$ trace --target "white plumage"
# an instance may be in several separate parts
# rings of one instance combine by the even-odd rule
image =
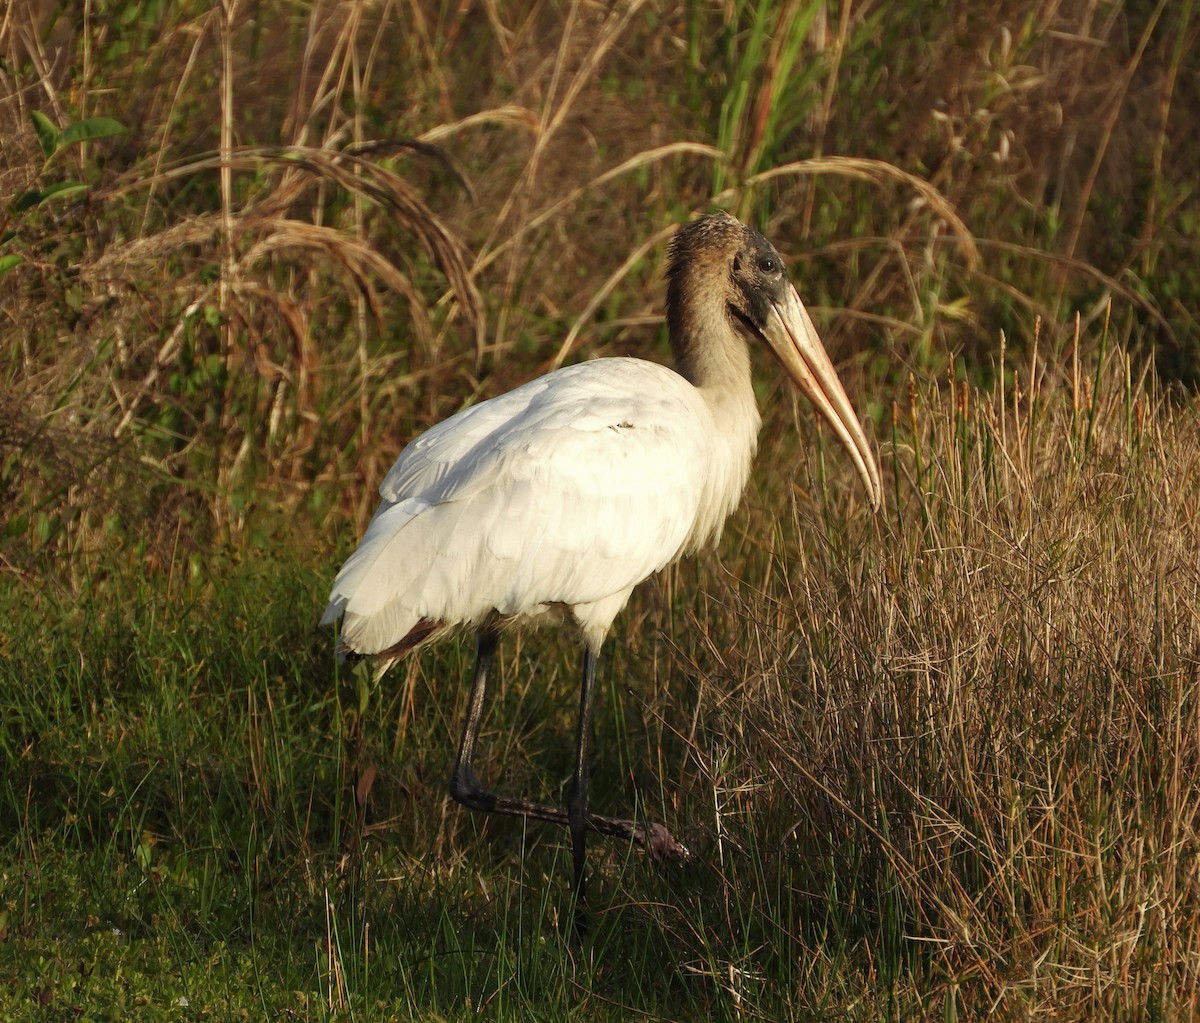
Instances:
[[[614,619],[637,584],[684,554],[714,542],[744,491],[761,424],[753,393],[748,342],[761,342],[832,427],[854,461],[875,507],[882,498],[878,470],[860,426],[778,254],[768,241],[726,214],[700,218],[681,231],[672,243],[666,313],[676,369],[636,359],[602,359],[559,370],[452,416],[408,444],[380,486],[381,504],[356,550],[337,575],[322,623],[341,621],[341,650],[374,659],[381,673],[399,657],[458,625],[478,629],[478,653],[464,731],[451,782],[451,794],[470,809],[535,817],[571,827],[577,898],[584,895],[585,832],[590,829],[639,841],[657,858],[683,861],[689,853],[662,825],[604,817],[587,810],[586,756],[596,655]],[[488,675],[501,628],[552,615],[570,617],[582,632],[584,657],[576,763],[565,810],[493,793],[480,784],[472,766]]]
[[[536,618],[553,609],[569,607],[589,642],[598,646],[634,586],[678,557],[714,539],[744,488],[758,427],[757,413],[739,420],[743,437],[718,436],[712,412],[696,388],[671,369],[642,360],[602,359],[565,368],[461,412],[429,430],[403,452],[378,489],[383,499],[358,548],[337,575],[323,624],[341,617],[343,646],[360,654],[382,654],[424,622],[479,625],[494,612],[504,618]]]

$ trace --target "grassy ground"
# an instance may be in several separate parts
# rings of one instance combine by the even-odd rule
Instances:
[[[596,731],[596,799],[611,811],[638,805],[678,827],[698,860],[684,871],[658,870],[612,842],[593,845],[595,934],[580,948],[566,937],[568,853],[557,830],[469,817],[444,794],[471,655],[468,642],[435,650],[370,694],[363,722],[354,678],[337,679],[327,637],[313,628],[336,557],[327,538],[303,561],[286,523],[259,547],[146,569],[118,551],[76,590],[21,581],[6,588],[3,618],[2,932],[0,1013],[155,1018],[461,1018],[485,1009],[492,1018],[980,1018],[1188,1018],[1198,1007],[1197,776],[1200,416],[1145,390],[1115,353],[1073,381],[1069,366],[1014,371],[1003,394],[914,388],[881,446],[892,493],[884,516],[868,516],[836,451],[796,443],[785,410],[775,409],[761,476],[717,557],[681,567],[643,590],[623,618],[605,664]],[[508,643],[485,734],[487,771],[513,789],[561,799],[570,757],[574,653],[548,633]],[[350,782],[369,763],[378,773],[361,807]]]
[[[994,5],[846,2],[246,4],[15,0],[0,10],[0,964],[0,1019],[845,1019],[1192,1019],[1200,1012],[1198,864],[1200,416],[1193,393],[1157,382],[1199,380],[1196,12],[1192,3],[1014,1],[998,23]],[[659,870],[611,841],[592,845],[594,932],[582,947],[566,938],[568,852],[557,830],[470,817],[445,796],[472,655],[469,640],[428,650],[375,689],[340,674],[317,620],[334,573],[374,506],[374,488],[405,438],[463,405],[577,357],[635,352],[663,359],[661,252],[675,224],[712,205],[735,210],[778,242],[880,450],[888,507],[870,517],[841,451],[761,373],[765,422],[759,471],[719,550],[646,584],[623,613],[601,666],[592,789],[598,808],[662,818],[697,855],[686,871]],[[485,777],[510,790],[560,800],[569,774],[577,680],[571,637],[549,632],[507,639],[483,737]]]

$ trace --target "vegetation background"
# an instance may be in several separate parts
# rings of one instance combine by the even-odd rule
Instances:
[[[0,22],[0,1019],[311,1019],[1192,1019],[1200,1012],[1200,626],[1200,245],[1200,21],[1190,0],[1010,0],[1006,2],[551,0],[9,1]],[[597,714],[593,790],[606,810],[643,807],[681,832],[699,861],[683,873],[660,872],[626,849],[594,845],[594,935],[581,947],[568,940],[563,835],[460,813],[444,796],[471,655],[468,642],[431,649],[375,689],[339,674],[318,618],[330,580],[375,505],[374,489],[403,443],[435,420],[568,360],[629,352],[665,361],[661,259],[674,226],[713,205],[733,209],[776,241],[879,448],[890,500],[883,516],[869,516],[842,455],[764,372],[762,465],[717,554],[675,568],[638,592],[610,642]],[[567,776],[576,680],[570,638],[544,633],[509,641],[485,732],[488,772],[506,787],[559,799]]]

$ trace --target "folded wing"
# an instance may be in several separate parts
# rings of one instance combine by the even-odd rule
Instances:
[[[412,636],[415,644],[445,626],[477,623],[492,614],[533,618],[555,605],[572,608],[585,627],[604,632],[634,586],[679,556],[695,522],[704,484],[707,410],[692,387],[671,370],[640,360],[604,359],[564,369],[451,417],[409,444],[380,486],[382,501],[358,548],[337,576],[323,623],[342,617],[343,647],[363,655],[392,650]]]

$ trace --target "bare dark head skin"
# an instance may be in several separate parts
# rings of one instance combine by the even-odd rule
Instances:
[[[705,324],[695,322],[709,313],[703,298],[715,291],[719,293],[727,314],[740,333],[761,340],[761,332],[766,323],[772,299],[777,299],[790,284],[782,257],[766,238],[724,212],[698,217],[676,235],[670,247],[667,274],[667,317],[669,334],[674,344],[686,343],[690,339],[706,336]],[[682,354],[679,365],[687,367],[691,353],[685,350]]]

